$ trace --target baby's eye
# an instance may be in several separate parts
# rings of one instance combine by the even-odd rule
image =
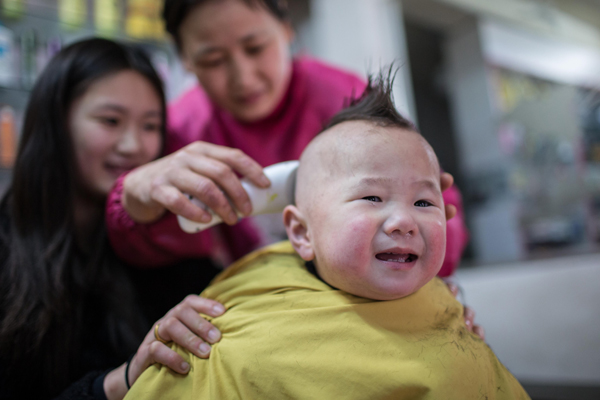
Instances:
[[[382,201],[380,197],[376,196],[365,196],[367,197],[363,197],[362,199],[373,202],[380,202]]]
[[[419,207],[429,207],[433,205],[432,203],[426,200],[419,200],[413,204],[416,206]]]

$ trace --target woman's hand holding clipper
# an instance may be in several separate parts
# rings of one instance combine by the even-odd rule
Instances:
[[[189,220],[204,223],[211,221],[211,216],[209,212],[193,204],[185,193],[198,199],[217,214],[228,224],[235,224],[239,218],[233,207],[248,216],[252,211],[251,202],[236,173],[241,175],[260,188],[269,187],[270,183],[259,164],[240,150],[203,142],[197,141],[169,155],[133,170],[124,178],[122,202],[125,209],[134,221],[141,223],[150,223],[156,221],[168,210]]]

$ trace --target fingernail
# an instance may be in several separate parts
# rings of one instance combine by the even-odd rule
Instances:
[[[211,216],[207,214],[203,214],[203,216],[201,218],[201,222],[206,223],[210,222],[211,218]]]
[[[202,355],[206,355],[206,354],[210,353],[211,349],[211,348],[208,344],[204,343],[202,343],[199,347],[200,352]]]
[[[249,202],[245,202],[242,206],[242,212],[247,215],[248,214],[250,214],[252,210],[252,206],[250,202],[248,201]]]
[[[213,306],[212,311],[213,309],[213,313],[219,315],[225,312],[225,311],[224,307],[220,304],[216,304],[218,305]]]
[[[220,337],[220,333],[215,327],[208,332],[208,338],[209,338],[211,342],[217,342]]]
[[[263,174],[260,178],[260,183],[265,186],[268,186],[270,183],[269,179],[264,175]]]
[[[190,366],[189,365],[187,362],[183,362],[181,365],[181,370],[184,372],[188,372]]]

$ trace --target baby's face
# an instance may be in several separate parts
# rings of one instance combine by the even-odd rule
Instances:
[[[438,162],[430,146],[416,133],[395,127],[383,128],[367,122],[344,122],[332,128],[340,132],[327,132],[301,161],[310,164],[306,170],[299,172],[298,209],[305,219],[308,247],[298,252],[304,259],[314,259],[318,273],[330,285],[355,295],[378,300],[398,299],[415,292],[435,276],[441,267],[445,252],[446,224],[444,206],[440,185],[440,172]]]

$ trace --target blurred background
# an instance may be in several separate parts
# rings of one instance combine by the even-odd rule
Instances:
[[[600,399],[600,0],[288,0],[296,34],[294,52],[310,54],[363,75],[395,61],[400,68],[394,91],[397,108],[414,120],[436,151],[444,169],[452,174],[462,192],[471,241],[456,279],[463,289],[463,300],[477,312],[477,322],[485,327],[489,344],[535,399]],[[64,45],[78,39],[95,35],[139,43],[148,50],[164,79],[169,99],[175,98],[196,81],[184,71],[160,19],[162,0],[2,0],[0,14],[0,192],[9,181],[23,115],[32,85],[50,57]]]

